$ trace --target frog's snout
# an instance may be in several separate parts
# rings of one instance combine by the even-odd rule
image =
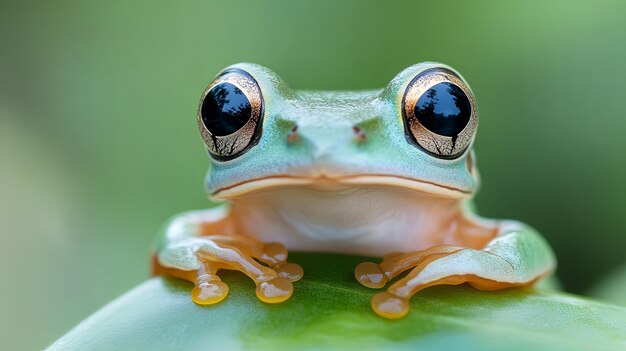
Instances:
[[[329,127],[325,126],[317,126],[297,125],[291,129],[287,136],[288,143],[294,143],[300,141],[306,142],[311,148],[312,153],[314,157],[319,158],[327,155],[331,155],[343,148],[355,143],[362,143],[367,141],[365,132],[359,127],[355,125],[345,124],[347,125]]]

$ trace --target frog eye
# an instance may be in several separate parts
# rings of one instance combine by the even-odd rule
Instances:
[[[207,87],[203,93],[198,115],[198,127],[205,143],[211,155],[218,160],[229,160],[239,156],[256,144],[260,135],[263,110],[263,100],[260,88],[254,78],[246,72],[236,69],[231,69],[222,73]]]
[[[431,154],[441,158],[456,158],[467,149],[476,131],[478,115],[475,100],[471,91],[461,78],[451,71],[444,68],[434,68],[425,71],[416,76],[407,87],[403,98],[402,109],[406,135],[410,142],[417,145]]]

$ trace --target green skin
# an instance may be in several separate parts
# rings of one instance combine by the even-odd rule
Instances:
[[[194,271],[216,258],[215,245],[236,252],[232,262],[252,262],[255,258],[238,251],[236,246],[217,244],[211,235],[238,235],[262,242],[280,242],[290,250],[330,252],[383,256],[393,251],[416,252],[442,245],[453,245],[458,248],[412,265],[409,277],[391,286],[388,291],[395,297],[406,300],[422,287],[438,284],[458,284],[467,281],[480,288],[495,289],[509,286],[530,284],[551,273],[557,265],[552,250],[538,233],[522,223],[479,218],[472,211],[471,199],[478,189],[479,179],[472,147],[475,130],[465,149],[454,158],[439,157],[408,141],[402,111],[402,99],[413,78],[428,69],[441,68],[450,70],[463,80],[452,68],[436,63],[421,63],[403,70],[383,90],[350,92],[307,92],[291,90],[275,73],[259,65],[243,63],[229,67],[245,71],[255,79],[263,96],[264,109],[261,134],[257,143],[232,160],[224,161],[211,157],[211,166],[206,178],[206,190],[212,198],[229,202],[215,209],[183,213],[173,218],[157,238],[156,259],[159,266],[184,271]],[[232,192],[238,185],[277,176],[298,179],[305,177],[316,179],[304,185],[282,178],[270,183],[257,181],[253,188]],[[225,222],[221,232],[202,232],[207,224]],[[354,126],[365,133],[365,141],[355,141]],[[372,182],[358,177],[372,174],[386,176]],[[341,177],[357,177],[355,182],[348,185],[336,180]],[[349,192],[355,190],[368,190],[368,200]],[[297,125],[298,140],[290,143],[287,138]],[[440,233],[441,228],[458,228],[452,232]],[[418,223],[405,219],[414,215],[419,218]],[[394,310],[383,314],[394,319]],[[242,270],[233,265],[219,268]],[[364,285],[377,285],[363,280]]]

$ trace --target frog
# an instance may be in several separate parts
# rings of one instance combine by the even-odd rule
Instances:
[[[241,63],[227,67],[218,73],[201,94],[196,124],[211,163],[204,183],[208,197],[219,205],[211,208],[184,212],[169,220],[157,237],[152,262],[153,274],[173,276],[194,283],[190,296],[197,305],[210,305],[223,301],[230,289],[220,278],[221,270],[238,270],[254,281],[256,296],[265,303],[282,303],[292,296],[294,283],[304,275],[302,267],[288,260],[288,252],[297,251],[359,255],[375,258],[355,266],[354,277],[363,286],[382,290],[371,297],[371,308],[376,314],[389,319],[400,319],[409,312],[409,300],[420,290],[433,286],[467,284],[481,290],[495,290],[520,286],[530,286],[553,273],[556,267],[555,255],[547,241],[533,228],[519,221],[484,218],[478,215],[473,201],[480,185],[474,145],[478,124],[478,109],[475,97],[466,80],[453,68],[437,62],[422,62],[402,70],[383,89],[350,91],[313,91],[292,89],[273,71],[257,64]]]

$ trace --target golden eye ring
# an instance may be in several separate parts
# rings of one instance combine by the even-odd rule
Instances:
[[[478,113],[476,101],[469,87],[460,77],[450,70],[445,68],[433,68],[424,71],[419,74],[410,82],[405,91],[402,102],[402,114],[405,127],[405,132],[408,141],[438,158],[453,159],[461,155],[469,146],[475,134],[478,122]]]
[[[231,160],[243,154],[258,142],[261,133],[264,105],[261,89],[255,79],[245,71],[237,69],[230,69],[221,73],[203,92],[198,111],[198,128],[208,150],[214,159],[221,161]]]

